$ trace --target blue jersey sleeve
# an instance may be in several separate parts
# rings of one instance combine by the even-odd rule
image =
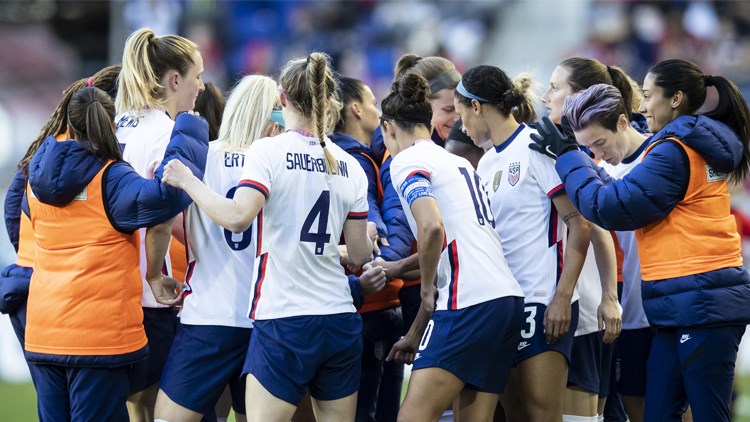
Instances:
[[[18,251],[21,211],[22,213],[22,204],[26,189],[27,177],[21,168],[16,173],[8,189],[4,203],[4,214],[5,224],[8,236],[16,251]]]
[[[155,173],[155,179],[143,179],[126,162],[118,162],[109,167],[105,176],[106,184],[105,188],[107,209],[112,223],[116,228],[125,232],[131,232],[142,227],[150,227],[173,218],[188,206],[192,201],[184,191],[165,185],[160,181],[164,166],[173,159],[177,159],[189,167],[195,176],[202,179],[205,169],[208,146],[208,126],[204,119],[187,114],[181,114],[177,120],[162,163]]]
[[[671,211],[684,197],[690,176],[688,159],[683,148],[673,141],[664,141],[655,146],[646,155],[643,161],[622,179],[614,179],[610,177],[582,152],[569,152],[559,157],[556,164],[556,169],[565,185],[565,189],[574,204],[586,219],[608,230],[626,231],[642,228],[667,216]]]

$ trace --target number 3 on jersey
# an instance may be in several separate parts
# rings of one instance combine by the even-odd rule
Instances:
[[[330,192],[327,190],[323,190],[310,211],[302,226],[300,234],[300,241],[314,243],[315,255],[322,255],[326,243],[330,242],[330,235],[327,231],[327,227],[330,205]],[[316,219],[318,220],[317,229],[316,233],[311,231],[313,225]]]
[[[237,251],[241,251],[245,249],[249,246],[252,241],[252,224],[247,230],[240,234],[235,234],[230,231],[226,229],[223,230],[225,239],[228,245],[232,250]],[[237,187],[233,187],[227,192],[226,197],[230,199],[234,197]]]

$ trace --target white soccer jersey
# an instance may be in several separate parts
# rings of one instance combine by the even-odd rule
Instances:
[[[468,161],[450,153],[430,141],[418,141],[415,145],[399,153],[391,162],[391,174],[393,185],[397,190],[414,236],[418,236],[417,227],[409,205],[417,195],[431,191],[444,221],[445,238],[437,272],[438,300],[436,310],[457,310],[498,298],[509,296],[523,297],[523,292],[507,265],[499,237],[493,227],[493,220],[487,199],[487,195],[478,176]]]
[[[576,285],[576,290],[579,295],[579,316],[578,325],[574,337],[590,334],[598,331],[598,309],[601,303],[602,291],[599,271],[596,263],[593,245],[589,244],[585,261]]]
[[[150,178],[149,169],[155,162],[159,163],[163,160],[165,152],[170,140],[174,123],[163,110],[148,109],[140,116],[134,117],[127,113],[122,113],[116,116],[115,122],[117,126],[116,133],[118,141],[124,148],[123,157],[136,171],[141,177]],[[147,264],[145,250],[145,228],[140,228],[139,232],[140,242],[140,266],[143,286],[142,301],[142,306],[151,308],[168,307],[157,303],[149,285],[145,279]],[[167,271],[171,276],[171,263],[167,252],[165,259],[165,264]]]
[[[272,138],[265,138],[254,142],[247,152],[246,163],[239,186],[257,189],[266,196],[266,202],[256,221],[257,242],[250,310],[251,318],[261,320],[307,315],[326,315],[356,311],[347,278],[339,261],[338,245],[346,218],[366,219],[368,210],[367,195],[367,177],[356,160],[328,139],[326,146],[338,162],[339,175],[328,175],[325,169],[324,152],[316,138],[290,131]]]
[[[189,254],[186,281],[189,287],[180,316],[182,323],[193,325],[214,325],[251,328],[253,322],[248,318],[249,306],[249,299],[252,289],[252,275],[256,252],[254,231],[257,227],[253,225],[241,234],[234,234],[213,222],[209,216],[194,203],[188,209],[186,216],[186,248]],[[229,198],[233,197],[237,187],[237,181],[241,178],[246,160],[246,154],[237,152],[227,152],[222,143],[212,141],[209,145],[205,174],[203,181],[211,189]]]
[[[641,287],[642,278],[640,270],[640,262],[636,240],[633,231],[615,231],[617,241],[623,253],[622,273],[623,279],[621,303],[623,309],[622,320],[622,328],[630,330],[644,328],[650,326],[642,306]],[[618,179],[625,177],[634,167],[642,161],[644,146],[636,153],[636,157],[630,157],[616,166],[603,162],[599,165],[612,177]]]
[[[477,170],[489,194],[496,230],[500,237],[509,267],[523,289],[526,303],[548,304],[553,296],[562,270],[564,249],[567,230],[550,199],[563,190],[562,182],[556,172],[553,160],[529,149],[530,135],[536,131],[521,123],[519,128],[503,143],[488,150],[479,162]],[[574,292],[572,301],[578,300],[578,293]]]

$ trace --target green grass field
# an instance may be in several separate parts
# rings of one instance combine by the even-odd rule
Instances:
[[[28,422],[37,420],[36,411],[36,400],[34,388],[31,383],[12,384],[0,381],[0,421],[5,422]],[[739,393],[740,394],[735,405],[735,409],[736,413],[732,420],[736,422],[750,422],[750,374],[744,374],[738,378]],[[230,422],[233,418],[230,414]]]

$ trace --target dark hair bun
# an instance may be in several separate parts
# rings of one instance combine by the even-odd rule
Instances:
[[[511,88],[504,92],[502,96],[502,104],[508,109],[519,106],[525,101],[525,97],[519,90],[515,88]]]
[[[413,73],[412,74],[408,74],[399,79],[392,87],[393,92],[398,94],[401,97],[408,102],[417,103],[427,101],[429,101],[430,91],[428,81],[421,76]]]

